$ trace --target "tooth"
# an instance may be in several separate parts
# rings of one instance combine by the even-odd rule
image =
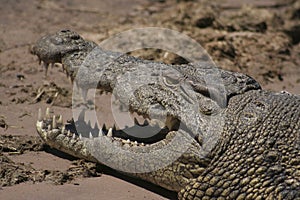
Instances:
[[[136,141],[133,142],[135,143],[133,144],[138,145],[138,142]]]
[[[76,134],[74,133],[73,132],[72,138],[75,139],[76,138]],[[69,129],[68,132],[70,131]]]
[[[94,126],[94,130],[100,129],[98,127],[97,121]]]
[[[108,137],[112,137],[113,135],[113,133],[112,128],[109,128],[107,135]]]
[[[134,123],[138,125],[139,125],[139,123],[136,117],[134,117]]]
[[[49,123],[48,127],[48,131],[52,130],[51,129],[51,125]]]
[[[144,146],[145,146],[145,144],[143,142],[139,145]]]
[[[98,133],[98,137],[103,136],[104,135],[102,129],[100,129]]]
[[[47,106],[45,115],[46,119],[50,119],[50,108],[48,107]]]
[[[89,132],[89,138],[92,139],[93,139],[93,136],[91,132]]]
[[[47,76],[48,68],[49,64],[45,62],[42,64],[44,64],[45,72],[45,76]]]
[[[68,130],[67,135],[69,137],[73,137],[73,132],[72,134],[70,130]]]
[[[143,126],[148,126],[149,124],[148,120],[146,119],[143,124]]]
[[[78,117],[78,121],[84,121],[85,115],[85,110],[83,109],[80,113]]]
[[[63,124],[63,120],[62,115],[59,115],[59,120],[58,118],[57,123],[62,124]]]
[[[82,136],[80,132],[79,135],[79,139],[82,139]]]
[[[43,130],[45,127],[45,123],[44,125],[43,121],[38,122],[40,123],[40,126]]]
[[[126,140],[122,139],[122,143],[127,144],[131,143],[130,142],[129,138],[128,140]]]
[[[65,128],[65,126],[62,126],[61,131],[62,134],[64,134]]]
[[[39,108],[38,113],[38,121],[42,121],[42,113],[41,108]]]
[[[56,122],[55,115],[53,115],[52,122],[52,128],[55,129],[57,128],[57,123]]]

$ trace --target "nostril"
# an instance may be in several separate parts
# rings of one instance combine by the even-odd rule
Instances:
[[[71,31],[69,29],[65,29],[60,31],[63,33],[66,33]]]
[[[78,35],[73,35],[72,34],[71,39],[76,40],[77,40],[81,37]]]

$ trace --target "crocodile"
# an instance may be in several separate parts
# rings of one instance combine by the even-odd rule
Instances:
[[[135,125],[123,129],[92,126],[84,121],[84,109],[80,114],[77,121],[73,119],[64,123],[61,115],[51,117],[48,108],[43,116],[42,111],[38,110],[37,131],[41,138],[50,146],[73,156],[106,165],[130,176],[147,181],[172,191],[178,192],[178,199],[300,199],[300,96],[284,92],[273,92],[264,90],[254,79],[244,74],[215,68],[211,63],[205,62],[172,65],[145,60],[128,55],[102,49],[96,43],[85,40],[76,32],[69,30],[63,30],[47,35],[38,40],[32,49],[32,53],[37,56],[47,69],[49,64],[61,63],[65,72],[82,92],[83,100],[86,100],[87,91],[92,88],[115,94],[125,106],[127,111],[146,118],[144,124],[135,123]],[[155,135],[147,133],[155,131]]]

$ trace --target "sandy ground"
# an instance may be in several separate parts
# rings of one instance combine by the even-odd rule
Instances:
[[[1,0],[0,15],[0,153],[0,199],[170,199],[175,198],[175,194],[141,181],[137,181],[123,176],[102,166],[87,162],[78,160],[49,148],[37,136],[35,125],[38,108],[50,107],[56,113],[64,113],[64,119],[70,119],[72,115],[70,107],[71,103],[71,84],[58,65],[49,71],[47,79],[43,77],[44,71],[39,65],[36,57],[30,54],[30,46],[43,35],[67,28],[77,31],[85,37],[98,43],[110,36],[123,30],[140,27],[155,26],[169,28],[183,32],[202,44],[219,66],[225,69],[246,73],[259,81],[265,89],[276,91],[285,90],[292,93],[300,94],[300,19],[300,4],[295,1],[255,1],[218,0],[213,3],[202,1],[186,1],[126,0],[100,1],[94,0],[86,2],[81,0],[69,1],[47,0],[29,0],[25,1],[11,0]],[[163,57],[162,51],[148,50],[134,52],[133,54],[149,59],[160,60],[171,63],[179,63],[183,60],[177,56]]]

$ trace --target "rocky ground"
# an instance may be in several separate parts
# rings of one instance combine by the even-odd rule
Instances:
[[[85,37],[98,43],[112,35],[125,30],[152,26],[172,29],[186,34],[201,44],[211,56],[217,65],[224,69],[246,73],[259,81],[264,89],[275,91],[285,90],[292,93],[300,94],[300,2],[295,0],[267,0],[263,1],[253,0],[248,1],[226,0],[207,1],[203,0],[141,0],[87,1],[30,0],[26,1],[10,0],[1,0],[0,15],[0,165],[0,199],[83,199],[155,199],[174,198],[174,194],[151,185],[122,176],[102,166],[76,159],[50,148],[41,141],[37,135],[35,128],[35,122],[37,118],[37,109],[49,107],[57,113],[65,113],[64,117],[68,118],[72,117],[71,108],[71,85],[59,66],[55,66],[49,72],[47,78],[43,77],[44,71],[39,65],[36,57],[30,54],[29,48],[38,38],[47,33],[52,33],[64,28],[75,30]],[[174,54],[157,49],[145,49],[132,52],[130,54],[148,59],[161,61],[169,63],[185,63],[185,59]]]

